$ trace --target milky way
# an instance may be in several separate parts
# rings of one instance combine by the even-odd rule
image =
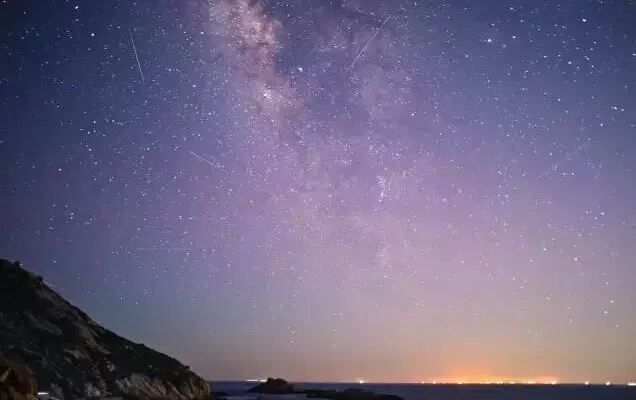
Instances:
[[[20,260],[109,328],[176,356],[210,379],[239,379],[280,375],[294,380],[395,381],[496,377],[569,381],[627,381],[636,379],[636,122],[634,85],[636,80],[636,6],[630,1],[480,2],[215,0],[184,2],[10,2],[1,5],[0,125],[0,255]]]

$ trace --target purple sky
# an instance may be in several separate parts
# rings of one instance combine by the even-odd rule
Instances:
[[[636,380],[636,51],[635,4],[625,1],[330,1],[140,1],[135,2],[11,1],[0,5],[0,121],[0,256],[20,260],[106,327],[177,357],[208,379],[238,379],[282,376],[293,380],[402,381],[504,378],[626,382]]]

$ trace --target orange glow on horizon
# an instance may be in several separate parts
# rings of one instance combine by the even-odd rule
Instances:
[[[483,375],[465,375],[461,376],[445,376],[431,377],[427,379],[421,380],[421,383],[428,384],[547,384],[545,385],[552,384],[553,385],[561,382],[558,378],[551,376],[518,377]]]

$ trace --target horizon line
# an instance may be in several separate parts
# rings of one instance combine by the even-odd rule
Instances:
[[[288,380],[289,383],[296,384],[341,384],[364,385],[429,385],[433,386],[452,385],[507,385],[512,386],[516,385],[533,386],[556,386],[560,385],[565,386],[619,386],[636,387],[636,381],[617,382],[609,381],[582,381],[573,382],[517,380],[503,381],[499,380],[478,382],[474,381],[379,381],[357,380],[334,380],[330,381],[322,380]],[[256,384],[266,382],[267,378],[262,378],[258,379],[205,379],[209,382],[223,382],[252,383]]]

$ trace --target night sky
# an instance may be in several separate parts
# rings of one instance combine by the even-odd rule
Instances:
[[[636,380],[636,5],[633,1],[430,1],[302,0],[122,1],[4,1],[0,8],[0,256],[18,260],[109,329],[173,355],[208,379],[239,379],[281,376],[294,380],[379,381],[483,380],[490,379],[626,382]]]

